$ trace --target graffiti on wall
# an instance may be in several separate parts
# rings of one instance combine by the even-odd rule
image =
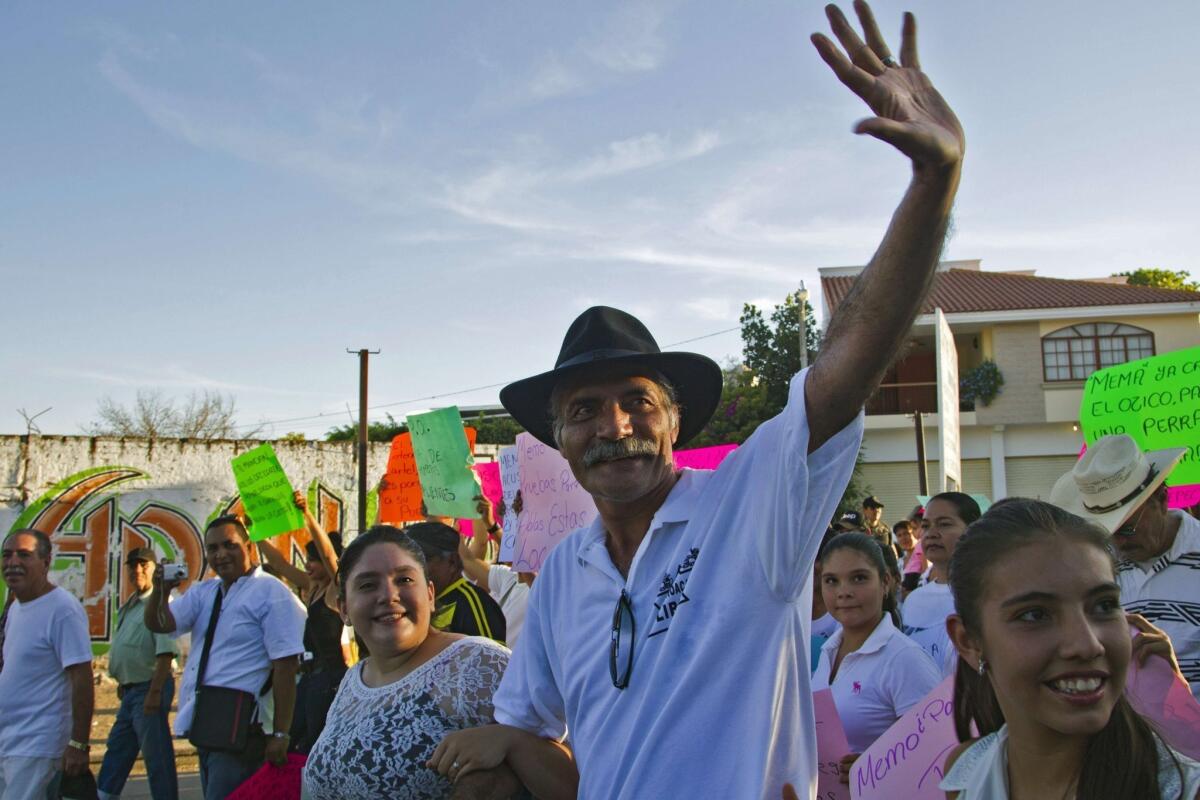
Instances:
[[[130,551],[147,546],[166,559],[187,564],[188,576],[179,591],[204,577],[207,566],[203,545],[203,530],[208,521],[221,514],[241,512],[241,501],[237,495],[221,498],[201,522],[180,507],[155,496],[122,506],[121,499],[129,500],[130,482],[149,479],[150,474],[132,467],[106,466],[80,471],[58,482],[19,515],[8,530],[31,528],[47,534],[55,545],[52,580],[80,597],[87,614],[94,651],[107,651],[119,607],[134,592],[127,572],[122,566]],[[306,493],[310,509],[326,531],[344,530],[346,508],[342,498],[319,478],[311,482]],[[275,538],[271,542],[296,564],[302,566],[309,535],[301,529]],[[6,599],[6,588],[0,581],[0,606]]]

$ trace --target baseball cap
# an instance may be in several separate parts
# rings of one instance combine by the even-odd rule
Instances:
[[[127,565],[142,561],[153,563],[157,563],[157,557],[152,549],[143,547],[132,550],[126,558],[124,563]]]

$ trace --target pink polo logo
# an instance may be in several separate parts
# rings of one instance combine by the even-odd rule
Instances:
[[[861,693],[862,689],[861,683],[855,680],[852,685],[852,693],[857,695]]]

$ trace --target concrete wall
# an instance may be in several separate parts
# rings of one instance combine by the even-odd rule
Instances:
[[[998,324],[991,328],[990,341],[992,356],[1004,378],[1004,384],[999,395],[988,405],[977,404],[976,412],[979,423],[985,425],[1020,423],[1038,423],[1046,421],[1046,411],[1042,383],[1041,341],[1037,322]]]
[[[200,579],[205,569],[201,536],[207,520],[239,503],[229,461],[235,456],[261,443],[257,441],[216,441],[0,436],[0,531],[29,526],[49,534],[56,545],[53,581],[80,596],[88,612],[92,638],[99,653],[107,648],[117,607],[131,593],[121,567],[126,553],[135,548],[149,546],[163,556],[187,562],[190,581]],[[351,538],[357,526],[356,446],[350,443],[272,443],[295,489],[307,492],[310,507],[327,530],[342,530]],[[389,444],[371,444],[367,471],[373,486],[385,470]],[[273,541],[299,562],[307,534],[300,532]],[[373,519],[374,490],[368,498],[368,525]],[[0,603],[6,591],[0,583]]]

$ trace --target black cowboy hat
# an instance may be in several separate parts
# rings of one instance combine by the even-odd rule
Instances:
[[[568,329],[553,370],[509,384],[500,391],[500,402],[516,421],[541,442],[556,448],[552,427],[551,394],[560,381],[600,367],[628,364],[662,374],[674,387],[681,410],[679,432],[675,446],[680,447],[703,429],[716,409],[722,393],[723,379],[721,369],[712,359],[699,354],[683,352],[662,352],[646,327],[632,315],[611,307],[597,306],[584,311]]]

